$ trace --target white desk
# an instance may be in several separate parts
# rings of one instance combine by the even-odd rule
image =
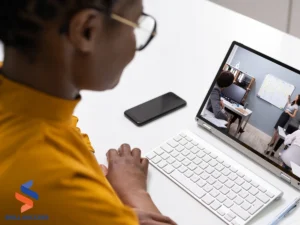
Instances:
[[[282,189],[285,193],[282,200],[273,204],[252,221],[251,225],[265,225],[300,193],[255,163],[238,153],[204,130],[197,127],[194,118],[217,72],[232,41],[236,40],[248,45],[295,67],[300,69],[300,41],[268,26],[203,0],[147,0],[144,11],[155,16],[158,21],[158,36],[146,50],[138,54],[134,61],[127,69],[119,86],[113,91],[101,93],[83,92],[83,100],[74,113],[80,117],[79,125],[83,131],[88,133],[96,150],[96,156],[100,163],[105,163],[105,153],[109,148],[116,147],[125,142],[141,147],[144,154],[180,130],[187,128],[193,131],[254,172],[265,178],[269,182]],[[149,191],[162,212],[177,221],[179,225],[224,225],[223,222],[155,169],[150,166],[149,175]],[[134,125],[124,117],[123,112],[127,109],[171,90],[188,101],[187,107],[143,127],[139,128]],[[285,219],[280,225],[290,225],[294,222],[300,221],[300,212],[298,208],[294,213]]]
[[[241,116],[242,120],[239,124],[235,133],[235,137],[237,135],[241,127],[243,127],[243,131],[247,125],[252,114],[252,111],[248,109],[244,109],[241,105],[237,106],[236,104],[233,104],[226,100],[226,99],[223,98],[221,99],[224,103],[225,108],[229,109],[231,111]],[[239,110],[243,110],[245,112],[243,112]],[[244,122],[244,126],[243,124]]]

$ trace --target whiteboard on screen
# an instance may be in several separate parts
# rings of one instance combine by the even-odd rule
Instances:
[[[284,109],[288,100],[288,96],[293,94],[294,90],[295,90],[295,86],[275,77],[269,74],[267,75],[266,75],[265,79],[258,93],[258,97],[264,100],[281,109]]]

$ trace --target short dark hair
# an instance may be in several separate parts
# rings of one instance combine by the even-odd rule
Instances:
[[[300,95],[298,95],[298,100],[297,101],[293,101],[291,105],[298,104],[296,105],[300,106]]]
[[[30,50],[35,47],[39,41],[39,34],[41,34],[45,28],[45,23],[49,21],[57,19],[57,17],[62,18],[66,24],[79,10],[86,8],[91,8],[95,7],[109,10],[116,1],[114,0],[0,0],[0,39],[4,44],[6,46],[11,46],[23,51]]]
[[[232,84],[234,80],[234,76],[231,72],[227,71],[222,71],[220,75],[218,76],[217,80],[217,84],[220,88],[224,88],[228,87]]]

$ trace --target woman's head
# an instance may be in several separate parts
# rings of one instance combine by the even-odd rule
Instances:
[[[299,107],[300,105],[300,95],[297,95],[295,99],[292,103],[292,105],[297,104]]]
[[[222,71],[218,78],[217,79],[217,84],[220,88],[224,88],[228,87],[232,84],[234,80],[234,76],[231,72],[227,71]]]
[[[70,79],[78,89],[101,90],[112,88],[117,84],[124,69],[133,58],[135,54],[136,47],[134,29],[111,18],[111,12],[136,24],[142,13],[142,0],[6,0],[0,0],[0,39],[4,42],[5,48],[4,72],[9,75],[11,66],[5,64],[15,64],[14,67],[23,65],[36,67],[37,72],[40,67],[45,71],[55,71],[62,74],[61,79]]]

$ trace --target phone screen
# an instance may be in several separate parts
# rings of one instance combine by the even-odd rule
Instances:
[[[135,107],[126,111],[125,110],[125,115],[132,121],[136,124],[140,126],[145,124],[146,123],[158,118],[169,113],[186,105],[186,101],[185,101],[174,93],[171,92],[166,94],[149,101]]]

